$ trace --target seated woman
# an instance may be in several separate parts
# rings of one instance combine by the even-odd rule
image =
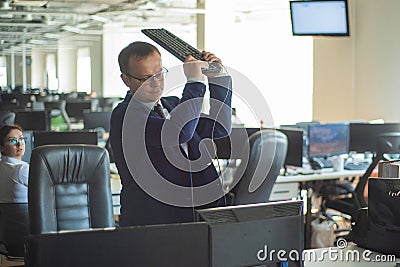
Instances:
[[[0,240],[6,247],[11,256],[24,256],[24,237],[29,234],[28,199],[28,188],[29,164],[21,160],[25,152],[25,139],[21,127],[14,125],[6,125],[0,128],[0,150],[1,154],[0,167],[0,223],[1,227],[0,232]]]

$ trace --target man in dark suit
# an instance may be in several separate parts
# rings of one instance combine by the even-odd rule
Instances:
[[[121,78],[129,90],[125,98],[113,111],[111,119],[110,141],[116,164],[122,181],[120,226],[124,226],[189,222],[195,219],[195,208],[205,208],[225,205],[222,179],[218,175],[212,162],[214,151],[204,139],[214,139],[227,136],[231,129],[231,78],[225,71],[204,75],[201,70],[208,68],[209,62],[218,62],[222,67],[221,60],[211,53],[203,52],[204,61],[199,61],[190,56],[186,58],[183,69],[187,80],[181,98],[173,96],[161,98],[168,70],[162,67],[161,56],[157,48],[145,42],[134,42],[123,49],[118,58],[121,72]],[[210,92],[210,110],[208,115],[202,114],[203,98],[208,84]]]

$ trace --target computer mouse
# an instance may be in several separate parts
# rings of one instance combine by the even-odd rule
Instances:
[[[324,168],[324,165],[322,161],[318,158],[310,158],[309,161],[309,163],[312,169],[314,170],[318,170]]]

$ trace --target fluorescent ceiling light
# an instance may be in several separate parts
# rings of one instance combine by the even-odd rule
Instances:
[[[45,6],[48,2],[49,1],[35,1],[19,0],[14,0],[12,3],[12,5],[17,6],[26,6],[41,7]]]

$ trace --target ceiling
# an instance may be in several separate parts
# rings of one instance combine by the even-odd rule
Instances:
[[[175,22],[179,24],[185,24],[195,21],[195,14],[205,12],[196,8],[196,0],[88,0],[84,1],[76,0],[58,0],[54,1],[30,0],[0,0],[0,54],[19,53],[23,50],[28,51],[34,47],[55,47],[59,38],[83,36],[87,39],[91,35],[101,35],[104,23],[117,23],[121,22],[127,25],[141,25],[149,21],[156,22],[160,25],[168,20],[168,23]]]
[[[289,2],[278,0],[253,0],[249,1],[235,0],[104,0],[0,0],[0,55],[17,54],[26,53],[28,56],[32,48],[46,50],[55,51],[59,42],[71,41],[75,44],[80,42],[82,47],[88,42],[99,41],[105,24],[116,24],[126,29],[135,28],[135,30],[145,27],[167,27],[171,25],[192,25],[196,23],[196,14],[206,14],[206,9],[198,8],[196,2],[203,3],[207,1],[207,6],[214,6],[214,12],[220,13],[222,7],[225,13],[235,14],[237,17],[236,21],[240,21],[243,17],[255,19],[259,21],[261,16],[263,20],[278,9],[286,8]],[[215,4],[220,4],[216,9]]]

